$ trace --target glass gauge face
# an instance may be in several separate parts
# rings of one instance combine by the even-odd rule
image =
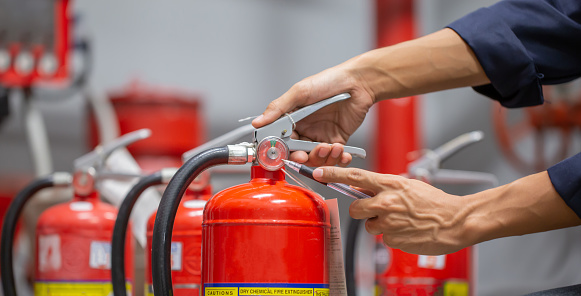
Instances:
[[[257,153],[257,158],[260,165],[267,170],[272,171],[279,170],[284,164],[283,159],[286,160],[289,156],[289,149],[282,139],[275,137],[267,137],[260,142],[258,146]]]

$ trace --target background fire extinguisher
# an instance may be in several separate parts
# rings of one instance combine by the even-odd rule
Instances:
[[[37,228],[37,248],[35,274],[35,295],[41,295],[94,293],[92,295],[109,295],[112,290],[110,280],[110,270],[111,237],[117,210],[112,206],[101,202],[95,186],[99,180],[110,178],[131,178],[136,177],[103,170],[107,157],[117,149],[141,139],[147,138],[150,134],[150,130],[141,130],[126,135],[75,160],[75,172],[73,176],[67,173],[54,173],[48,177],[37,180],[21,191],[10,206],[3,224],[0,257],[4,295],[16,295],[12,266],[12,246],[14,234],[14,227],[25,204],[35,193],[47,187],[72,185],[74,193],[73,200],[50,208],[41,215]],[[132,274],[127,277],[127,289],[131,290]],[[126,265],[132,266],[132,256],[129,256]],[[130,243],[125,251],[131,254],[132,248]]]
[[[199,179],[190,184],[178,209],[174,230],[175,235],[172,239],[172,263],[173,283],[176,290],[174,295],[195,295],[199,294],[201,263],[201,227],[202,213],[205,203],[211,196],[211,187],[209,183],[209,174],[201,174]],[[154,173],[141,179],[129,192],[120,207],[114,229],[112,243],[112,283],[115,296],[123,296],[127,295],[125,287],[126,269],[125,265],[126,259],[125,251],[126,247],[127,228],[133,206],[143,191],[150,187],[168,183],[177,170],[168,168]],[[147,231],[147,244],[145,255],[145,295],[153,295],[151,268],[151,243],[155,213],[153,213],[148,220]]]
[[[375,263],[376,280],[374,291],[375,295],[432,295],[437,292],[443,295],[472,295],[474,290],[474,248],[470,247],[451,254],[439,256],[423,256],[406,253],[400,250],[395,250],[385,246],[381,236],[375,236],[375,245],[372,249],[372,259],[366,261]],[[495,186],[498,182],[495,176],[488,173],[440,169],[441,162],[468,145],[482,140],[484,134],[478,130],[460,136],[432,151],[426,151],[422,157],[409,164],[406,176],[435,184],[483,184],[491,186]],[[346,250],[346,278],[348,286],[348,294],[352,296],[362,294],[357,286],[365,275],[358,276],[358,269],[356,265],[357,244],[361,242],[359,234],[361,220],[351,220],[348,231]]]
[[[222,164],[244,164],[252,161],[252,180],[248,183],[225,189],[210,199],[205,207],[202,235],[202,295],[257,295],[266,294],[299,295],[329,295],[329,281],[327,255],[330,221],[329,211],[323,200],[316,194],[300,187],[290,185],[284,181],[283,160],[288,159],[289,151],[299,150],[311,151],[318,143],[289,139],[296,122],[329,104],[350,98],[349,94],[342,94],[295,111],[267,126],[254,130],[254,142],[208,149],[193,157],[184,164],[168,184],[158,210],[153,233],[152,262],[153,284],[156,295],[172,295],[172,282],[170,269],[172,227],[178,204],[188,185],[199,173],[210,167]],[[365,157],[365,151],[360,148],[345,146],[345,151],[361,157]]]
[[[175,290],[175,295],[198,295],[201,283],[201,239],[202,213],[206,202],[211,196],[210,174],[205,172],[199,175],[188,187],[178,207],[174,225],[174,235],[172,239],[172,250],[171,257],[172,283]],[[166,168],[141,178],[129,191],[120,206],[113,234],[112,245],[112,283],[115,296],[123,296],[127,295],[125,287],[125,252],[125,239],[130,216],[134,206],[142,193],[150,187],[168,183],[177,170],[173,168]],[[248,136],[254,129],[250,124],[236,129],[184,153],[181,158],[185,161],[191,158],[208,147],[225,145],[244,136]],[[145,295],[153,295],[151,259],[152,237],[156,213],[154,212],[147,221],[147,236],[145,252]],[[213,170],[217,173],[236,174],[246,171],[241,170],[228,169],[224,170]]]

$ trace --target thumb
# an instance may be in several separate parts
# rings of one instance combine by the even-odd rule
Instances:
[[[263,113],[252,121],[252,125],[256,128],[264,126],[273,122],[285,114],[292,111],[298,107],[302,107],[311,96],[311,92],[307,89],[303,87],[301,83],[297,83],[281,96],[269,104]]]

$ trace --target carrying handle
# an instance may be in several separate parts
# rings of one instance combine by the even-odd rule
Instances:
[[[107,144],[98,146],[92,151],[78,158],[74,162],[75,171],[84,171],[90,168],[100,169],[111,154],[116,150],[127,146],[137,141],[147,138],[151,135],[151,130],[147,129],[141,129],[126,134],[114,140]]]

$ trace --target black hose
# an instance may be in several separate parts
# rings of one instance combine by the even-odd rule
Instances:
[[[115,296],[126,296],[125,258],[125,249],[127,228],[132,210],[137,200],[146,189],[152,186],[163,184],[163,179],[161,171],[159,171],[142,178],[136,183],[128,193],[120,206],[114,227],[112,239],[111,271],[113,291]]]
[[[169,296],[173,296],[171,273],[171,245],[172,231],[177,210],[181,199],[190,183],[202,172],[206,169],[218,165],[228,163],[229,155],[229,149],[225,147],[207,149],[188,160],[176,173],[169,183],[162,197],[157,213],[154,226],[152,242],[152,273],[154,293],[157,296],[164,295]]]
[[[0,128],[5,119],[9,116],[10,112],[9,100],[10,90],[6,88],[5,88],[0,85]]]
[[[18,193],[10,205],[5,215],[2,230],[0,245],[0,267],[2,286],[4,295],[17,295],[16,290],[13,271],[13,255],[12,250],[14,241],[15,229],[20,215],[27,201],[39,191],[45,188],[54,187],[54,176],[48,176],[34,181]]]
[[[357,240],[359,228],[362,220],[354,219],[350,219],[347,236],[345,255],[345,272],[347,288],[347,295],[352,296],[356,296],[357,292],[356,286],[355,271],[355,261]]]

